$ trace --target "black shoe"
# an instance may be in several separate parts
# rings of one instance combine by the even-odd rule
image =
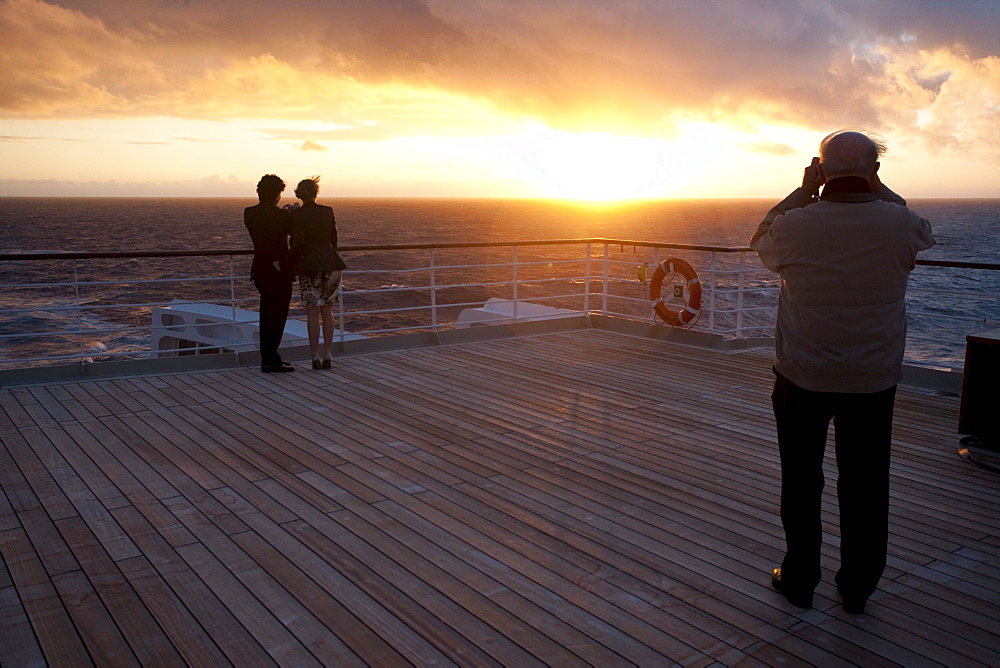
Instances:
[[[261,371],[265,373],[277,373],[292,372],[295,370],[293,366],[289,364],[279,364],[275,365],[265,365],[261,367]]]
[[[290,367],[292,367],[292,364],[284,360],[280,362],[281,366]]]
[[[857,599],[845,595],[838,585],[838,591],[842,597],[842,607],[845,612],[852,615],[864,615],[866,600]]]
[[[797,607],[808,609],[812,608],[813,596],[813,592],[798,592],[790,590],[783,582],[781,578],[781,569],[777,568],[772,570],[771,579],[771,583],[773,588],[784,596],[789,602]]]
[[[860,615],[864,614],[865,608],[865,602],[854,602],[846,600],[842,602],[842,607],[845,612],[852,615]]]

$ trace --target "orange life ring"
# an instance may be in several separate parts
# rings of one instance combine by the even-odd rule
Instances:
[[[650,297],[654,312],[666,323],[672,326],[683,326],[691,324],[700,314],[702,292],[699,278],[692,266],[683,260],[676,258],[668,258],[657,266],[651,278]],[[687,282],[687,298],[683,306],[678,310],[672,310],[661,296],[664,278],[674,272],[681,274]]]

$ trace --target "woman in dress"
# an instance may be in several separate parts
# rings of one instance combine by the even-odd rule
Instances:
[[[294,270],[298,276],[302,305],[306,308],[308,333],[313,369],[331,369],[334,326],[332,308],[339,298],[339,288],[344,264],[337,252],[337,235],[335,218],[332,208],[315,203],[319,188],[319,176],[299,181],[294,193],[302,202],[302,206],[293,210],[291,214],[291,254]],[[321,321],[323,333],[323,353],[321,359],[319,349],[319,338]]]

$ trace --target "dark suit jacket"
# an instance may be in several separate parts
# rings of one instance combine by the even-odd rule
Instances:
[[[334,271],[343,269],[344,265],[336,251],[337,241],[336,223],[333,211],[330,207],[308,202],[301,207],[292,211],[291,252],[294,273],[299,274],[306,272]]]
[[[280,262],[281,273],[287,273],[289,269],[289,252],[287,238],[290,233],[290,220],[288,211],[279,208],[274,203],[259,203],[258,205],[247,207],[244,212],[244,221],[252,240],[255,253],[251,270],[252,277],[278,275],[272,263]]]

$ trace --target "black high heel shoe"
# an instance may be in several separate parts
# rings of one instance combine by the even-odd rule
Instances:
[[[322,369],[327,370],[331,369],[332,362],[332,358],[328,357],[327,357],[323,359],[322,364]]]
[[[317,370],[321,369],[322,362],[321,362],[320,358],[316,357],[312,359],[312,369]]]

